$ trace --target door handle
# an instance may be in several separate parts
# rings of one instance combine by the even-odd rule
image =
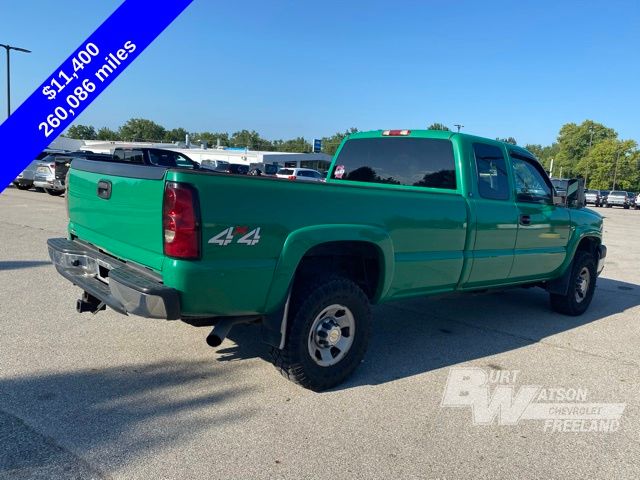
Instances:
[[[97,185],[97,195],[101,198],[105,199],[109,199],[111,197],[112,185],[110,181],[106,180],[100,180]]]
[[[519,219],[519,223],[524,226],[528,226],[531,225],[531,220],[530,215],[520,215]]]

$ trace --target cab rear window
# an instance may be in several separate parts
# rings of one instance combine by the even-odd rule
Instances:
[[[395,185],[449,189],[456,189],[455,163],[452,145],[450,140],[406,137],[398,138],[376,138],[353,139],[346,142],[338,156],[330,176],[331,179]]]

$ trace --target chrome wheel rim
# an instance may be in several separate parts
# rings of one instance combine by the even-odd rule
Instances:
[[[324,308],[316,317],[310,329],[308,340],[308,348],[309,354],[316,364],[323,367],[328,367],[336,364],[344,358],[352,346],[355,333],[355,320],[353,314],[348,307],[338,304],[334,304]]]
[[[583,267],[578,276],[576,280],[575,291],[575,298],[577,303],[580,303],[584,301],[586,297],[589,290],[591,273],[587,267]]]

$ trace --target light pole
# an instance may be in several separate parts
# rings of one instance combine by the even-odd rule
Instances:
[[[453,125],[457,128],[457,132],[459,133],[461,129],[462,128],[465,126],[460,124],[455,124]]]
[[[7,117],[9,117],[11,113],[10,100],[10,51],[14,50],[26,53],[31,53],[31,51],[26,49],[21,48],[3,44],[0,44],[0,47],[4,47],[6,51],[7,78]]]
[[[590,135],[588,154],[589,155],[591,151],[593,138],[594,130],[593,132],[593,127],[592,125],[589,127]],[[587,171],[585,177],[585,188],[587,188],[587,182],[589,174],[589,165],[587,162]]]

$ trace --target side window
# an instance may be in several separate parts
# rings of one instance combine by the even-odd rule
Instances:
[[[149,160],[152,165],[164,167],[175,167],[176,163],[174,158],[176,153],[166,151],[158,150],[149,150]]]
[[[553,203],[553,196],[551,187],[545,179],[539,168],[535,166],[532,160],[525,159],[520,157],[512,156],[512,161],[516,190],[517,200],[522,202],[537,203]]]
[[[143,164],[144,162],[144,155],[142,151],[138,150],[131,150],[129,151],[125,151],[125,155],[124,160],[131,163],[138,164]]]
[[[181,154],[176,152],[175,159],[175,163],[177,167],[184,168],[188,168],[192,169],[195,168],[195,162],[185,156]]]
[[[473,143],[473,149],[475,158],[477,173],[477,178],[479,193],[482,198],[498,200],[504,200],[509,199],[510,195],[506,163],[502,150],[496,146],[480,143]]]
[[[125,155],[123,150],[115,150],[113,155],[114,159],[115,160],[123,162],[125,161]]]

